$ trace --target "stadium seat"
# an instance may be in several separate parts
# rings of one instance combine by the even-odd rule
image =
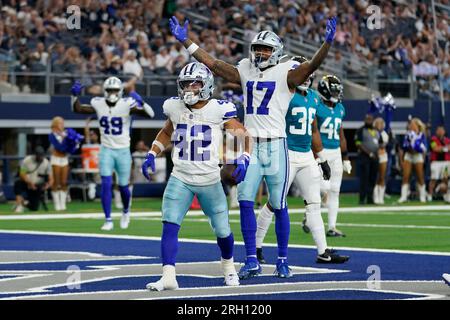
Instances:
[[[141,95],[143,96],[147,95],[146,85],[142,82],[137,82],[135,85],[135,91]]]
[[[165,95],[168,96],[177,96],[177,83],[173,81],[167,81],[165,85]]]
[[[150,81],[149,85],[150,95],[153,96],[163,96],[164,94],[164,86],[162,82],[155,80],[151,81]]]
[[[55,84],[55,94],[60,95],[70,95],[70,91],[72,86],[72,81],[68,79],[64,79]]]

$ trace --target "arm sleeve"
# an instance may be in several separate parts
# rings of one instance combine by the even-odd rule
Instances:
[[[223,123],[227,122],[227,121],[237,117],[237,109],[235,105],[233,103],[224,101],[221,107],[221,116]]]

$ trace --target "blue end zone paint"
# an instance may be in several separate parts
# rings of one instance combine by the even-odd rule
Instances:
[[[447,271],[450,264],[450,256],[353,251],[341,251],[352,257],[348,263],[339,265],[324,265],[315,263],[316,249],[289,248],[289,261],[292,266],[339,269],[350,271],[345,273],[297,274],[288,279],[280,279],[273,276],[263,276],[241,281],[241,285],[280,283],[336,281],[366,281],[369,276],[366,269],[371,265],[376,265],[381,268],[381,280],[431,280],[442,281],[441,275]],[[132,255],[148,257],[148,259],[138,259],[103,261],[79,261],[38,263],[0,264],[0,270],[66,270],[68,266],[76,264],[83,270],[88,270],[93,266],[119,265],[126,264],[161,264],[160,258],[149,259],[160,256],[160,242],[153,240],[144,240],[46,235],[41,235],[0,233],[0,250],[49,251],[80,251],[98,253],[108,256],[117,256]],[[264,298],[303,299],[355,299],[376,299],[411,298],[407,295],[395,296],[380,292],[373,293],[365,291],[351,290],[345,292],[334,290],[337,292],[323,291],[312,293],[294,293],[289,296],[279,296],[275,293],[272,298],[268,296]],[[118,290],[143,290],[146,283],[155,281],[160,278],[153,276],[145,277],[138,277],[119,278],[82,284],[83,292]],[[181,242],[177,262],[220,261],[220,252],[217,245],[213,244]],[[222,286],[223,278],[210,278],[187,276],[178,276],[180,288]],[[275,263],[277,248],[269,247],[264,250],[269,263]],[[243,261],[245,256],[245,248],[241,245],[237,245],[235,249],[235,261]],[[50,289],[49,294],[62,293],[73,293],[77,292],[64,287]],[[12,296],[0,294],[0,298]],[[342,297],[335,292],[343,293]],[[253,295],[247,295],[250,300]]]
[[[307,292],[298,292],[262,295],[257,295],[257,300],[337,300],[335,299],[344,300],[373,300],[396,299],[403,299],[420,298],[426,296],[402,294],[386,292],[382,292],[359,290],[319,290],[321,291]],[[237,300],[235,299],[244,300],[255,300],[256,295],[247,295],[234,296],[223,296],[195,298],[183,298],[183,300]]]

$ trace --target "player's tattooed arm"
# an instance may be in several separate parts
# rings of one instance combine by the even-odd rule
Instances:
[[[199,48],[191,55],[200,62],[204,64],[216,75],[223,78],[228,81],[232,83],[241,84],[240,77],[239,73],[236,67],[224,61],[217,59],[213,57],[202,48]],[[189,38],[182,44],[187,48],[193,43]]]
[[[78,98],[76,97],[75,97],[72,102],[72,109],[75,113],[86,114],[93,114],[97,112],[95,110],[91,105],[87,104],[81,104]]]
[[[250,134],[242,124],[235,118],[228,121],[224,124],[224,129],[232,135],[238,138],[238,143],[243,147],[242,149],[249,154],[253,153],[252,152],[253,144],[253,140]]]
[[[318,129],[317,120],[315,119],[313,120],[312,129],[312,148],[314,153],[316,154],[323,150],[323,146],[319,130]]]
[[[295,89],[297,86],[305,82],[311,74],[318,69],[325,59],[332,44],[325,42],[324,43],[319,50],[318,50],[310,61],[303,63],[295,69],[289,71],[287,78],[288,85],[291,90]]]
[[[164,127],[160,130],[155,139],[154,142],[151,147],[151,151],[155,152],[156,154],[157,155],[163,151],[171,142],[171,138],[174,131],[173,123],[169,118],[165,123]],[[161,149],[159,145],[163,146],[165,148]]]
[[[340,139],[340,147],[343,160],[349,160],[348,154],[347,143],[345,136],[343,127],[341,125],[339,133]]]

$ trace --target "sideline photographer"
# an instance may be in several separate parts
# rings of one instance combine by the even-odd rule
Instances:
[[[16,205],[15,212],[20,213],[24,211],[24,203],[25,197],[28,201],[28,209],[32,211],[37,211],[41,202],[42,202],[45,208],[44,193],[53,185],[53,179],[51,166],[49,160],[45,156],[45,151],[41,146],[37,146],[34,153],[35,154],[25,157],[20,168],[19,178],[14,185],[14,190],[16,197]]]

